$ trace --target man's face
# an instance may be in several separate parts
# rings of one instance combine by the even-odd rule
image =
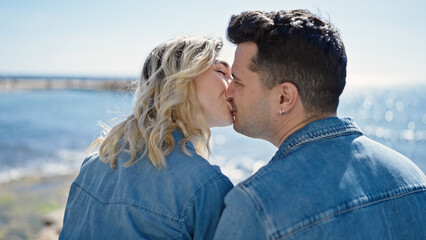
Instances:
[[[250,70],[250,64],[257,51],[257,45],[253,42],[245,42],[238,45],[235,53],[235,57],[232,69],[233,80],[230,85],[226,93],[228,98],[232,99],[234,122],[233,126],[236,131],[244,135],[255,138],[265,138],[265,134],[271,131],[270,118],[270,113],[271,115],[269,100],[270,102],[269,94],[270,90],[264,88],[261,82],[259,74],[256,73]]]

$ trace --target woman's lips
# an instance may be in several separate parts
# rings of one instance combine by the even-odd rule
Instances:
[[[235,107],[233,102],[233,98],[228,98],[227,101],[232,115],[235,116],[235,114],[237,111]]]

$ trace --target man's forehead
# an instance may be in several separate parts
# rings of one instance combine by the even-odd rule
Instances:
[[[252,56],[256,54],[257,50],[257,44],[253,42],[249,41],[250,42],[244,42],[237,45],[236,54],[237,55],[250,55]]]
[[[248,80],[258,79],[257,73],[253,72],[250,67],[253,58],[257,53],[257,44],[253,42],[245,42],[237,45],[237,49],[236,49],[234,61],[232,67],[232,74],[235,79],[247,81]]]
[[[253,42],[246,42],[238,44],[235,52],[234,65],[247,65],[244,67],[248,67],[249,64],[257,52],[257,45]]]

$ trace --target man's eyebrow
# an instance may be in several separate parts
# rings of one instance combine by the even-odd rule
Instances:
[[[219,63],[224,65],[225,67],[229,67],[229,65],[226,61],[218,59],[216,61],[215,59],[215,64]]]

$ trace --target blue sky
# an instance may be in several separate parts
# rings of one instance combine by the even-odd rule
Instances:
[[[304,8],[316,13],[329,20],[340,29],[349,60],[348,67],[348,81],[352,84],[398,84],[402,83],[415,84],[426,81],[426,0],[389,1],[343,1],[339,0],[321,1],[300,0],[296,1],[276,0],[246,1],[187,1],[171,2],[159,0],[151,1],[122,0],[118,1],[99,0],[87,1],[80,0],[68,1],[46,0],[0,0],[0,75],[62,75],[85,76],[117,76],[134,77],[138,76],[144,59],[151,49],[163,41],[182,34],[218,35],[225,41],[224,56],[232,62],[234,46],[226,41],[225,29],[231,15],[246,10],[274,10]]]

